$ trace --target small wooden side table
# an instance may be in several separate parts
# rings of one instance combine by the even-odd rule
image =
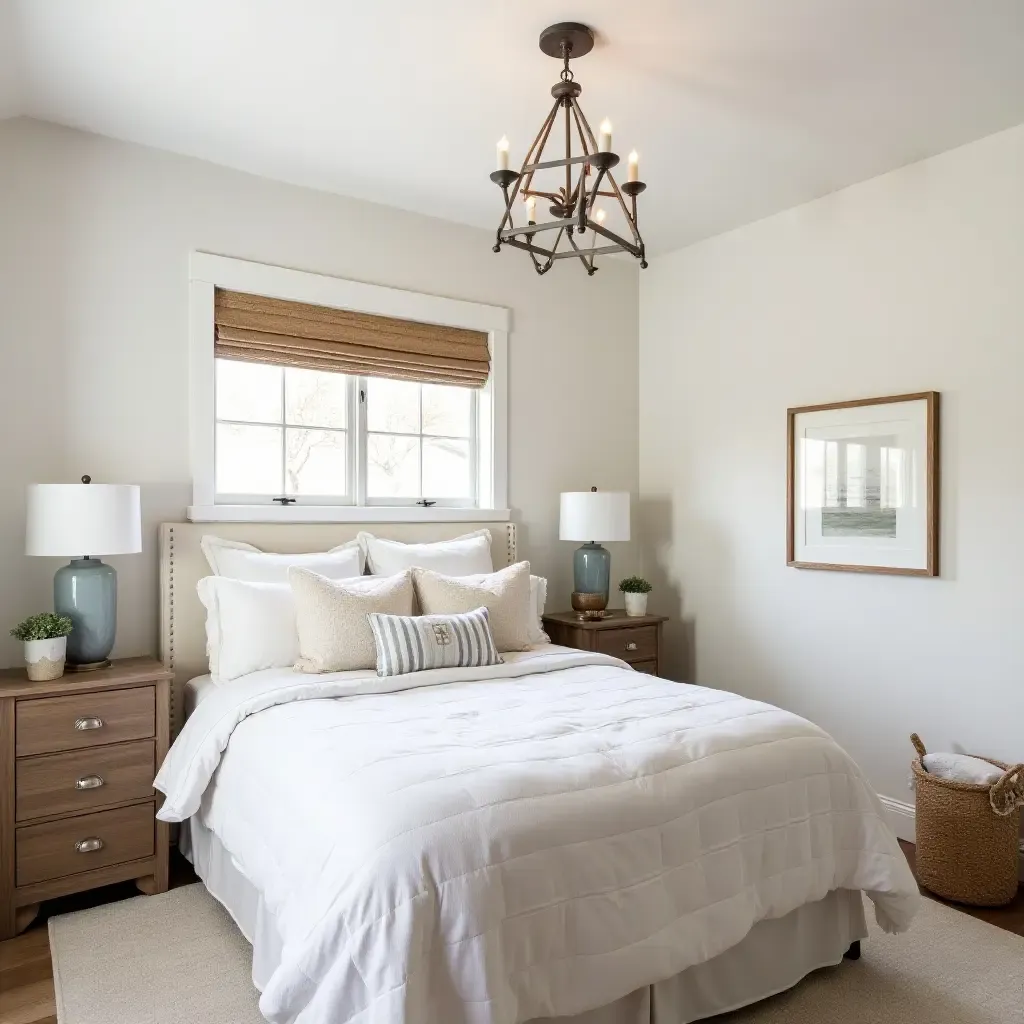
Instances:
[[[165,892],[168,886],[169,826],[154,819],[159,797],[152,788],[154,775],[169,749],[170,672],[153,657],[116,660],[108,669],[70,674],[48,682],[30,682],[22,669],[0,670],[0,941],[28,927],[44,900],[133,878],[143,893]]]
[[[563,646],[609,654],[628,662],[635,670],[655,675],[660,675],[662,624],[668,619],[664,616],[648,615],[640,617],[627,617],[623,611],[613,611],[601,620],[581,620],[574,611],[547,614],[542,619],[544,628],[553,643]]]

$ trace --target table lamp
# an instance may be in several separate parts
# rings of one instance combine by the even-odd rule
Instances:
[[[67,671],[85,671],[108,666],[116,629],[116,570],[93,556],[141,552],[140,490],[137,485],[91,483],[90,476],[83,476],[81,484],[29,484],[27,495],[26,555],[35,556],[74,556],[71,562],[57,571],[54,578],[54,612],[72,618],[73,629],[67,640]]]
[[[599,492],[595,486],[588,492],[562,492],[560,508],[560,539],[586,542],[574,552],[574,591],[571,598],[572,609],[582,618],[600,618],[605,616],[609,595],[611,553],[601,545],[601,541],[628,541],[630,537],[630,496],[628,492]]]

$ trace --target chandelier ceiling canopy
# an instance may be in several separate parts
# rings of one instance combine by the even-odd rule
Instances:
[[[489,177],[501,188],[505,207],[493,249],[494,253],[506,244],[528,252],[538,274],[545,274],[557,260],[578,258],[591,276],[597,268],[596,256],[626,252],[639,259],[641,268],[647,268],[644,245],[637,224],[637,197],[647,186],[639,178],[639,160],[635,150],[628,157],[627,180],[619,186],[612,172],[621,159],[612,149],[612,125],[605,119],[596,138],[578,102],[582,89],[570,69],[570,60],[585,56],[594,46],[594,33],[585,25],[568,22],[551,26],[540,33],[540,50],[564,62],[559,81],[550,89],[554,101],[518,172],[509,168],[509,143],[505,137],[497,145],[497,168]],[[623,234],[611,229],[616,219],[626,222]],[[602,198],[612,214],[601,205]],[[544,219],[543,207],[551,219]]]

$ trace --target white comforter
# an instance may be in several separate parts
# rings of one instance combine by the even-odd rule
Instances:
[[[840,887],[867,891],[883,928],[903,931],[916,910],[918,891],[876,797],[851,758],[822,730],[790,713],[731,694],[636,674],[611,658],[548,646],[489,668],[441,670],[381,681],[368,672],[315,677],[272,669],[222,686],[201,702],[172,748],[155,783],[167,796],[159,817],[177,822],[199,811],[276,913],[284,944],[282,962],[263,992],[260,1008],[271,1021],[311,1024],[506,1024],[583,1012],[711,958],[739,942],[759,919],[781,916]]]

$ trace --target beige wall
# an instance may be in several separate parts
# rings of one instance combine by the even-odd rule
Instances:
[[[932,749],[962,748],[1015,761],[1024,760],[1024,358],[1024,125],[653,261],[641,279],[640,401],[641,502],[646,529],[643,562],[659,587],[654,605],[686,621],[670,633],[676,670],[695,664],[697,681],[780,704],[821,724],[853,754],[882,793],[908,802],[909,732],[917,730]],[[943,393],[941,579],[926,579],[794,570],[785,565],[785,412],[789,406],[928,390]]]
[[[572,545],[557,541],[558,493],[596,485],[637,491],[637,269],[631,264],[608,263],[592,281],[577,266],[561,266],[539,279],[522,252],[491,253],[491,234],[375,205],[272,182],[193,160],[27,120],[0,122],[0,408],[2,501],[0,505],[0,665],[17,663],[21,652],[6,630],[19,616],[49,607],[56,560],[23,556],[25,483],[72,480],[87,472],[100,481],[140,482],[143,489],[145,552],[111,559],[121,577],[117,655],[156,650],[156,523],[182,518],[191,490],[188,451],[187,273],[189,251],[198,250],[511,308],[509,499],[521,531],[522,553],[551,580],[549,605],[568,606]],[[636,569],[635,545],[613,545],[614,572]]]

